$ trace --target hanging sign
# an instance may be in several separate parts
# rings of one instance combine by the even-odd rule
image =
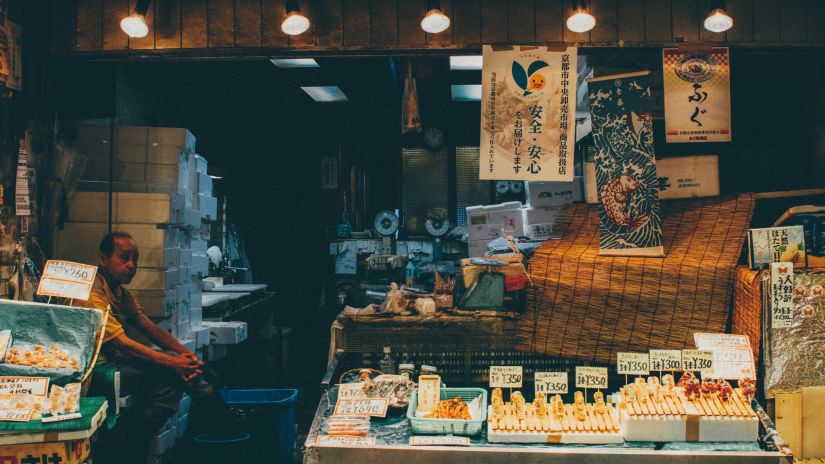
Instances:
[[[596,150],[595,166],[600,226],[599,254],[617,256],[664,256],[659,205],[659,179],[656,172],[649,80],[649,71],[588,79],[589,98],[593,137]]]
[[[619,352],[617,355],[617,373],[627,375],[648,375],[650,372],[650,361],[648,353],[637,353]]]
[[[569,47],[560,51],[552,51],[547,47],[525,46],[509,46],[498,49],[486,44],[483,51],[480,158],[480,179],[497,180],[572,181],[575,138],[575,116],[577,73],[577,47]]]
[[[68,261],[51,260],[46,263],[38,288],[37,293],[42,296],[49,296],[83,300],[88,300],[96,275],[97,267]]]
[[[730,83],[730,62],[729,49],[725,47],[714,47],[707,50],[663,49],[663,63],[666,139],[666,143],[703,142],[731,142]]]
[[[771,286],[770,290],[771,302],[771,328],[775,329],[788,328],[792,326],[793,320],[793,303],[794,281],[793,263],[789,262],[780,262],[778,263],[770,263],[771,275]]]
[[[564,394],[568,393],[568,372],[535,372],[535,393],[556,394]]]
[[[523,371],[521,366],[490,366],[489,381],[489,386],[492,388],[521,388],[523,379]]]

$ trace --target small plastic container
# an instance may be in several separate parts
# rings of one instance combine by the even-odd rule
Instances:
[[[251,436],[251,442],[255,457],[268,462],[283,464],[291,463],[296,436],[296,421],[295,414],[298,390],[294,389],[228,389],[220,392],[228,406],[241,412],[247,418],[244,425]]]
[[[194,445],[193,450],[198,463],[209,464],[240,464],[249,462],[248,447],[251,437],[249,433],[233,434],[204,433],[197,435],[193,438]]]
[[[481,396],[481,416],[473,420],[453,419],[437,419],[416,417],[418,388],[413,391],[406,415],[410,422],[412,431],[416,434],[448,434],[470,436],[476,435],[480,433],[487,418],[487,390],[479,388],[440,388],[440,400],[445,400],[460,397],[466,404]]]

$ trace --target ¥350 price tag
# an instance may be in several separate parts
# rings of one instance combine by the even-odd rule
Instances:
[[[521,388],[523,381],[523,372],[521,366],[490,366],[490,387],[494,388],[498,387],[503,388]]]
[[[655,349],[650,351],[650,369],[653,371],[677,371],[682,370],[682,353],[678,350],[659,350]]]
[[[649,355],[646,353],[639,353],[619,352],[617,355],[617,374],[634,375],[648,375],[650,372],[650,368]]]
[[[535,372],[535,393],[556,394],[564,394],[568,393],[568,376],[567,372]]]
[[[607,368],[587,366],[576,366],[576,388],[585,388],[606,389],[608,385]]]
[[[713,350],[700,350],[688,349],[682,351],[682,361],[684,370],[691,371],[705,371],[713,368]]]

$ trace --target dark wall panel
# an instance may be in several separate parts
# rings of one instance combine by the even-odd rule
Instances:
[[[121,30],[119,22],[130,13],[128,0],[106,0],[102,6],[102,28],[103,42],[102,46],[104,50],[119,50],[128,49],[128,36]]]
[[[262,43],[262,0],[235,0],[235,42],[238,47],[260,47]]]
[[[563,42],[564,14],[563,4],[568,3],[564,0],[537,0],[536,13],[536,40],[541,43],[550,42]]]
[[[343,36],[344,46],[352,46],[365,47],[370,45],[370,31],[369,22],[370,0],[344,0],[344,11]]]
[[[146,22],[149,26],[149,30],[147,36],[143,38],[129,38],[129,48],[137,50],[150,49],[155,49],[155,36],[157,28],[155,24],[155,12],[158,2],[150,2],[148,9],[145,16]],[[130,0],[129,5],[130,11],[134,11],[136,0]]]
[[[645,0],[645,41],[649,42],[658,43],[667,42],[672,40],[671,15],[671,4],[670,0]]]
[[[181,42],[182,38],[181,29],[181,5],[180,0],[166,0],[159,3],[156,10],[155,27],[156,27],[155,40],[156,49],[176,49],[181,48]]]
[[[618,39],[627,42],[641,42],[645,40],[644,27],[645,23],[644,14],[644,0],[623,0],[618,3]]]
[[[698,6],[699,0],[681,0],[672,2],[671,20],[673,28],[672,35],[674,39],[681,37],[686,41],[695,41],[699,40],[699,30],[701,26],[699,19]]]
[[[454,15],[452,19],[452,23],[454,42],[458,44],[480,44],[480,4],[479,0],[452,0]]]
[[[509,40],[507,26],[507,2],[496,0],[480,0],[481,10],[481,34],[482,42],[494,44],[499,43],[507,43]]]
[[[281,25],[286,15],[284,2],[264,0],[262,4],[262,41],[264,47],[286,48],[289,44],[288,36],[281,31]]]
[[[530,44],[536,42],[536,2],[533,0],[525,0],[521,1],[512,1],[508,2],[508,19],[509,41],[515,44]]]
[[[441,0],[440,5],[442,10],[451,20],[451,26],[446,30],[437,34],[426,34],[425,40],[428,45],[452,45],[453,43],[454,26],[451,19],[455,17],[453,9],[452,0]]]
[[[426,44],[426,35],[420,26],[420,21],[425,13],[426,9],[426,1],[418,0],[397,0],[397,4],[399,21],[399,43],[413,46]]]
[[[94,50],[100,50],[102,47],[102,0],[78,0],[77,5],[77,23],[76,46],[77,51]]]
[[[622,0],[592,0],[590,4],[592,13],[597,19],[596,25],[591,32],[591,41],[595,43],[615,43],[618,37],[617,20],[617,2]]]

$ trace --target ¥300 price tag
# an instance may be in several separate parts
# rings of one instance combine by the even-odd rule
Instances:
[[[678,350],[650,350],[650,369],[653,371],[677,371],[682,370],[682,353]]]
[[[650,372],[650,368],[649,355],[646,353],[637,353],[619,352],[617,355],[617,374],[634,375],[648,375]]]
[[[523,372],[521,366],[490,366],[490,379],[489,386],[492,388],[500,387],[501,388],[521,388],[523,381]]]
[[[334,415],[343,416],[365,416],[378,417],[382,418],[386,416],[389,401],[385,398],[374,398],[364,399],[352,398],[350,399],[340,399],[336,404]]]
[[[567,372],[535,372],[535,393],[556,394],[564,394],[568,393],[568,376]]]
[[[586,388],[605,389],[608,387],[607,368],[586,366],[576,366],[576,388]]]
[[[689,349],[682,351],[682,362],[684,370],[691,371],[705,371],[713,368],[713,350],[697,350]]]

